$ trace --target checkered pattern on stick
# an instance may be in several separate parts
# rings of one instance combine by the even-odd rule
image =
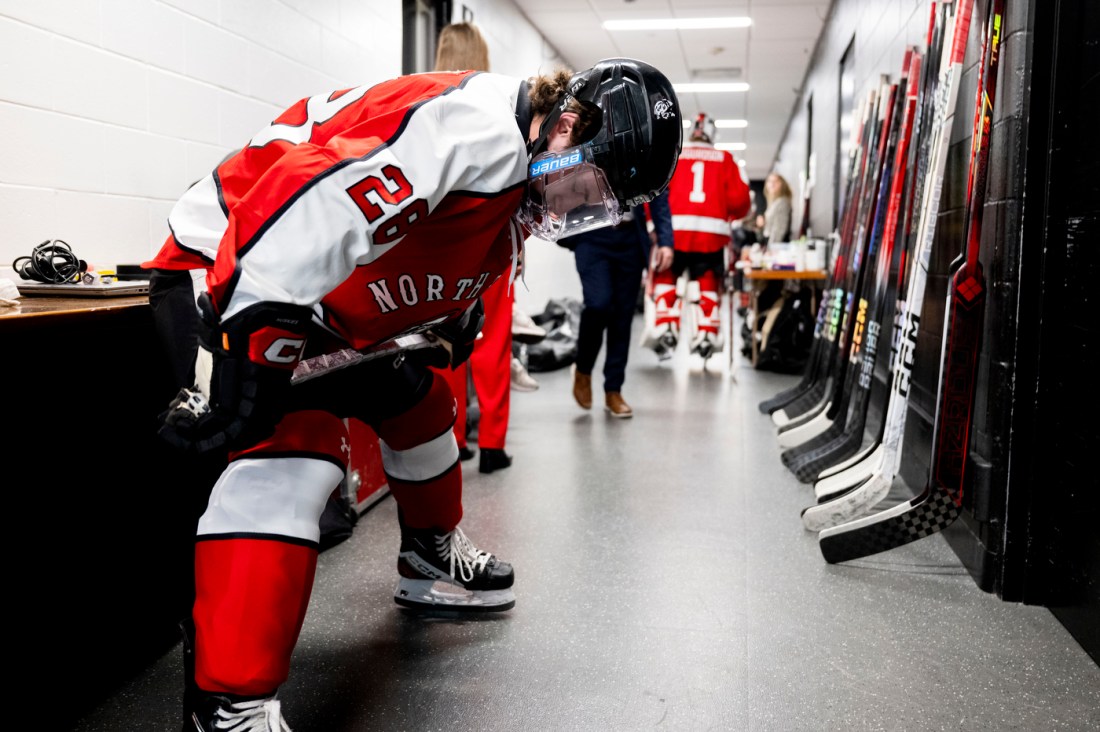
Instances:
[[[959,510],[947,491],[935,488],[910,502],[910,507],[901,514],[888,516],[879,521],[855,527],[851,530],[821,537],[819,544],[824,558],[828,563],[836,563],[880,553],[937,533],[953,523],[959,515]]]

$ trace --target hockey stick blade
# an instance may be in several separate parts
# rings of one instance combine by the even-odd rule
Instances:
[[[959,509],[950,495],[945,491],[936,490],[869,517],[824,530],[819,535],[819,546],[826,562],[834,564],[883,552],[921,539],[941,531],[955,521],[959,514]]]
[[[815,495],[819,500],[823,499],[827,500],[827,496],[837,495],[852,487],[856,486],[881,469],[884,460],[885,448],[881,443],[876,443],[871,450],[860,459],[838,472],[827,475],[823,472],[814,486]]]
[[[808,507],[802,511],[803,526],[808,530],[817,531],[843,525],[864,514],[883,500],[889,491],[892,481],[889,477],[877,472],[851,489],[822,499],[817,505]]]

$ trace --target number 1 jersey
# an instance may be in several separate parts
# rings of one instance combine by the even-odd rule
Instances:
[[[689,142],[684,145],[670,184],[669,197],[676,251],[708,253],[719,251],[731,242],[731,223],[743,217],[751,210],[750,192],[747,184],[742,178],[739,169],[729,152],[716,149],[711,143]]]

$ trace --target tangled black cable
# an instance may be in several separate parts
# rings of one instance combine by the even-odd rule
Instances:
[[[76,257],[67,243],[62,240],[46,240],[34,248],[31,255],[19,257],[14,260],[12,266],[22,278],[50,284],[58,284],[78,281],[88,267],[86,262]]]

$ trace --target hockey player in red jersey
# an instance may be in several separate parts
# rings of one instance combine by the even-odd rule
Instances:
[[[654,271],[652,289],[654,321],[648,331],[645,341],[663,359],[671,357],[679,341],[683,298],[677,293],[677,282],[686,270],[688,275],[684,294],[693,310],[690,321],[693,326],[690,350],[705,360],[722,347],[720,316],[720,288],[725,276],[727,251],[731,245],[732,223],[746,215],[751,207],[750,191],[730,153],[715,148],[715,126],[713,120],[701,112],[695,121],[688,142],[684,145],[669,188],[669,201],[675,240],[673,266],[665,271]]]
[[[652,66],[630,59],[608,59],[585,71],[523,80],[486,72],[427,73],[315,96],[296,103],[184,194],[169,214],[170,237],[148,266],[152,271],[151,303],[164,339],[193,360],[193,372],[163,417],[162,436],[196,457],[224,450],[229,458],[199,522],[195,552],[195,595],[186,649],[185,729],[286,729],[275,693],[285,681],[311,593],[319,546],[319,520],[327,498],[345,475],[349,453],[343,418],[357,417],[376,431],[401,530],[395,602],[419,609],[507,611],[514,603],[512,566],[474,545],[462,532],[461,470],[453,431],[455,403],[445,379],[433,378],[431,367],[454,366],[467,360],[481,324],[480,293],[503,276],[511,286],[527,232],[547,240],[616,222],[629,207],[649,201],[667,187],[680,149],[681,117],[672,84]],[[319,357],[352,352],[389,354],[305,379],[294,378]],[[392,348],[417,338],[435,346],[393,353]]]

